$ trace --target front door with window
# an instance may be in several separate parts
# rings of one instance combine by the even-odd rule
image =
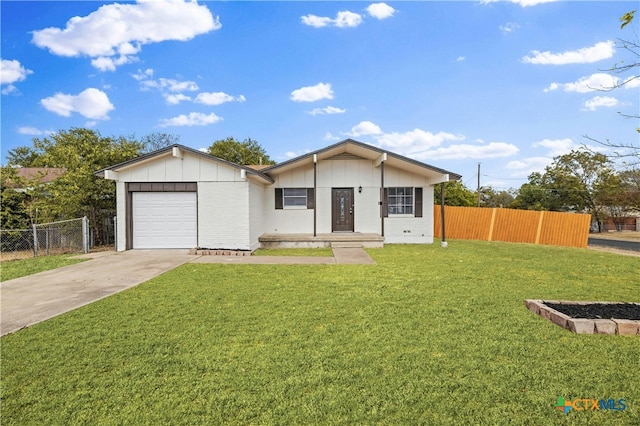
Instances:
[[[353,202],[354,198],[354,192],[353,188],[332,188],[332,232],[354,232],[354,219],[353,221],[354,206]]]

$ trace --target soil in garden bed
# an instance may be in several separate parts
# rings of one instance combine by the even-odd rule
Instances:
[[[617,319],[640,320],[640,304],[628,303],[617,303],[569,304],[560,304],[544,302],[545,305],[572,318],[599,319]]]

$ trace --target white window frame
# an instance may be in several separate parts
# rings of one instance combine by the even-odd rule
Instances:
[[[388,216],[404,216],[409,217],[414,215],[415,209],[414,205],[415,199],[413,187],[390,187],[387,189],[388,193],[387,197],[388,211]],[[397,193],[401,190],[400,194]],[[394,202],[391,202],[393,198]]]
[[[283,209],[307,209],[307,188],[297,187],[293,188],[283,188]],[[292,192],[295,192],[298,191],[298,194],[292,194]],[[289,194],[286,193],[289,192]]]

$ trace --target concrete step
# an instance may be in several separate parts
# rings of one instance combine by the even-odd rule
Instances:
[[[358,242],[331,242],[331,248],[363,248],[362,244]]]

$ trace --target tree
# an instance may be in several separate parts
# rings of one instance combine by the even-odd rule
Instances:
[[[490,186],[482,187],[480,192],[481,194],[481,206],[495,208],[495,207],[506,208],[510,207],[513,202],[515,198],[512,190],[505,190],[497,191]]]
[[[640,39],[638,39],[638,32],[634,29],[633,33],[635,38],[629,40],[619,39],[618,46],[621,50],[626,50],[630,55],[630,61],[617,63],[610,68],[606,70],[623,76],[620,82],[611,87],[601,90],[608,91],[617,89],[640,79]],[[605,146],[613,150],[613,157],[623,160],[632,167],[640,165],[640,146],[637,142],[640,131],[640,115],[634,114],[625,114],[619,113],[622,117],[636,121],[635,130],[635,134],[629,136],[630,141],[612,141],[608,139],[601,140],[585,135],[585,138],[589,140]],[[622,29],[633,22],[636,10],[624,14],[620,19]],[[631,76],[624,74],[631,73]]]
[[[16,154],[11,157],[11,161],[20,161],[24,158],[34,158],[30,165],[42,167],[59,167],[67,170],[64,174],[39,189],[44,192],[34,193],[31,197],[32,207],[37,209],[39,222],[88,216],[98,245],[104,242],[100,230],[103,220],[112,217],[115,211],[115,183],[93,175],[96,171],[138,156],[142,149],[140,142],[123,138],[104,137],[97,131],[80,128],[73,128],[68,131],[60,131],[47,138],[33,140],[33,148],[23,147],[13,150]],[[29,153],[28,157],[16,153]]]
[[[601,225],[606,217],[606,203],[617,183],[615,174],[610,161],[605,155],[581,150],[574,150],[569,153],[555,158],[553,163],[546,167],[542,180],[541,185],[545,190],[545,197],[544,201],[549,210],[562,210],[585,211],[589,212],[598,224],[599,231],[603,230]]]
[[[445,183],[445,205],[452,206],[460,206],[471,207],[477,205],[477,197],[476,193],[466,188],[462,182],[458,181],[450,181]],[[434,203],[440,206],[441,196],[441,185],[436,185],[434,191]]]
[[[512,208],[527,210],[535,210],[539,211],[548,209],[546,193],[546,189],[543,185],[543,179],[542,174],[535,172],[528,176],[528,183],[523,184],[518,190],[515,198],[511,205]]]
[[[213,156],[241,165],[265,165],[276,164],[269,157],[263,147],[256,141],[248,138],[241,142],[237,141],[231,136],[225,139],[215,141],[208,149],[208,153]]]
[[[4,230],[11,229],[25,229],[29,227],[30,223],[30,219],[26,204],[28,199],[28,195],[25,190],[20,192],[14,189],[17,186],[24,186],[19,183],[19,178],[14,167],[2,167],[2,174],[0,180],[0,195],[1,199],[0,222],[0,228]]]
[[[30,147],[23,146],[21,147],[17,147],[8,151],[7,157],[8,161],[7,163],[9,166],[30,167],[38,167],[39,153]]]
[[[146,135],[139,139],[139,142],[142,146],[141,153],[149,153],[172,145],[180,143],[180,136],[175,134],[171,134],[162,132],[153,132]]]

